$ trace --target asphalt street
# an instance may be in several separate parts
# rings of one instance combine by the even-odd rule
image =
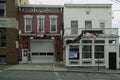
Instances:
[[[105,74],[91,73],[86,73],[72,72],[49,72],[45,71],[47,72],[41,71],[16,71],[4,70],[0,70],[0,80],[120,80],[120,74]]]

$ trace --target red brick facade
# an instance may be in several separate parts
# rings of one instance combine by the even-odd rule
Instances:
[[[32,5],[34,6],[31,5],[31,7],[29,6],[19,6],[19,32],[20,32],[19,37],[19,60],[22,61],[22,49],[28,49],[28,58],[29,56],[28,60],[31,61],[31,57],[30,52],[31,54],[30,50],[31,52],[30,46],[30,42],[31,38],[37,40],[49,40],[53,39],[54,41],[54,60],[57,61],[62,61],[63,59],[63,45],[62,32],[63,24],[62,26],[63,18],[63,12],[62,7],[58,6],[39,6],[41,7],[36,6]],[[43,15],[45,16],[44,21],[44,34],[47,35],[43,38],[38,37],[37,34],[38,30],[37,29],[37,16],[39,15]],[[24,17],[25,15],[29,15],[32,16],[32,31],[28,33],[25,32],[25,21]],[[53,15],[57,16],[57,32],[51,33],[50,30],[50,20],[49,16],[50,16]]]

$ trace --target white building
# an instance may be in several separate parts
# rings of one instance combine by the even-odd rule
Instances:
[[[119,42],[118,29],[116,28],[112,28],[112,9],[111,11],[112,4],[65,4],[64,7],[64,14],[63,12],[64,18],[64,54],[65,66],[103,66],[106,68],[114,69],[118,69],[119,67]],[[69,40],[73,40],[82,33],[83,31],[83,35],[81,39],[75,42],[71,43],[67,43]],[[93,35],[92,36],[90,35],[89,37],[85,35],[89,33]],[[95,36],[93,34],[97,35],[95,40]]]

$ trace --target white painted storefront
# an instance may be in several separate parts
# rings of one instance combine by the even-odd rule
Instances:
[[[112,19],[111,4],[65,4],[64,7],[64,45],[64,58],[65,66],[105,66],[103,67],[114,69],[119,68],[119,42],[118,29],[116,28],[112,28]],[[72,43],[67,44],[66,41],[69,40],[73,40],[81,34],[83,31],[84,33],[82,37],[79,41]],[[85,36],[86,34],[86,32],[94,33],[98,34],[97,35],[96,39],[90,38]]]
[[[52,40],[31,40],[31,63],[54,63],[54,41]]]

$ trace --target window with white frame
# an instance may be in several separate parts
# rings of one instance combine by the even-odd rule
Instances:
[[[95,58],[104,58],[104,45],[95,45]]]
[[[78,21],[71,21],[71,34],[78,34]]]
[[[116,44],[118,42],[115,40],[109,40],[109,44]]]
[[[105,21],[100,21],[99,26],[102,30],[103,29],[105,28]]]
[[[82,45],[82,57],[83,59],[87,59],[92,58],[92,45]]]
[[[69,57],[70,61],[72,59],[79,59],[79,45],[70,45],[69,48]]]
[[[38,32],[44,32],[44,22],[45,16],[37,16],[37,20]]]
[[[0,17],[5,17],[6,15],[6,2],[5,1],[1,1],[0,4]]]
[[[32,30],[32,17],[33,16],[28,15],[24,16],[25,22],[25,32],[31,32]]]
[[[85,29],[91,29],[92,27],[92,21],[85,21]]]
[[[57,16],[50,16],[50,32],[57,32]]]
[[[104,31],[105,27],[105,21],[103,20],[99,22],[99,26],[101,30],[102,28],[103,33],[105,33],[105,29]]]

